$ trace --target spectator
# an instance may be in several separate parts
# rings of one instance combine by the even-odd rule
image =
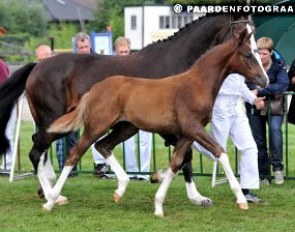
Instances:
[[[35,50],[35,57],[37,62],[39,62],[43,60],[52,56],[53,56],[53,54],[52,50],[49,46],[45,45],[42,45],[38,46]]]
[[[140,169],[138,168],[136,156],[135,152],[136,150],[135,140],[135,136],[130,138],[123,143],[123,150],[125,155],[126,171],[129,172],[149,172],[150,166],[151,151],[152,135],[151,133],[139,130],[139,141],[140,163]],[[121,56],[130,55],[130,47],[131,43],[129,39],[125,37],[118,37],[115,43],[115,49],[116,55]],[[96,171],[97,176],[104,176],[106,171],[108,169],[108,165],[104,159],[102,158],[100,163],[97,164]],[[150,176],[146,175],[140,175],[131,174],[129,177],[136,180],[148,180]]]
[[[295,92],[295,58],[292,63],[288,72],[289,82],[290,80],[289,89],[287,90]],[[295,96],[293,95],[292,95],[290,104],[288,114],[288,122],[292,124],[295,124]]]
[[[269,77],[269,85],[264,88],[259,88],[253,83],[247,82],[249,89],[257,91],[257,96],[262,97],[262,96],[266,97],[266,101],[270,100],[272,102],[277,102],[281,110],[271,109],[270,115],[268,117],[267,104],[265,108],[266,109],[258,110],[247,105],[247,113],[252,127],[252,131],[258,148],[258,158],[259,172],[261,179],[261,185],[269,185],[271,181],[271,172],[270,165],[271,163],[274,174],[274,180],[276,184],[284,184],[283,165],[283,150],[282,131],[281,127],[284,119],[283,106],[283,97],[282,93],[288,89],[289,82],[286,68],[281,60],[277,60],[273,55],[274,44],[271,38],[263,37],[257,40],[257,44],[263,66]],[[269,141],[271,156],[268,157],[266,126],[267,122],[269,126],[270,141]]]
[[[0,167],[0,171],[3,172],[8,172],[11,170],[12,166],[13,152],[14,152],[13,147],[14,149],[14,137],[15,121],[16,115],[15,108],[14,108],[11,114],[10,118],[8,122],[7,127],[5,132],[10,144],[10,150],[6,152],[7,153],[2,156],[2,163]],[[7,65],[1,58],[0,61],[0,84],[6,81],[9,77],[9,70]]]

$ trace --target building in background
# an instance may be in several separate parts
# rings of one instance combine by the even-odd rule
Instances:
[[[173,35],[179,28],[192,21],[199,18],[203,14],[190,14],[182,13],[178,14],[174,13],[172,5],[158,5],[145,4],[141,5],[131,5],[124,7],[124,25],[125,37],[129,38],[132,41],[131,46],[131,50],[137,50],[141,49],[147,45],[160,39],[164,39],[171,35]]]

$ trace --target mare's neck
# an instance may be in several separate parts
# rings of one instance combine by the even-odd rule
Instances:
[[[168,39],[163,41],[159,41],[146,47],[137,53],[144,58],[148,57],[156,63],[164,66],[166,61],[169,60],[168,66],[173,68],[175,73],[180,73],[190,68],[198,58],[208,50],[221,42],[228,39],[228,35],[230,35],[229,17],[225,15],[219,15],[215,16],[208,16],[198,20],[183,28]],[[167,74],[168,77],[171,73]]]

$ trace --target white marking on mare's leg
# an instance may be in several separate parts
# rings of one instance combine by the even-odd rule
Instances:
[[[57,182],[51,191],[49,192],[47,201],[48,202],[43,205],[43,209],[47,211],[51,211],[54,205],[54,204],[58,198],[63,187],[66,181],[68,176],[73,168],[73,166],[64,166],[64,167],[60,176]]]
[[[199,193],[197,189],[194,181],[192,179],[191,183],[186,182],[185,184],[187,193],[187,195],[190,201],[195,204],[205,206],[211,206],[213,204],[212,200],[203,196]]]
[[[225,173],[227,177],[231,188],[233,192],[236,197],[236,202],[242,210],[243,209],[248,209],[248,206],[247,201],[243,193],[242,192],[240,185],[236,178],[237,177],[235,177],[229,162],[228,156],[226,153],[222,153],[220,157],[219,158],[219,162],[221,163]]]
[[[56,181],[56,175],[52,166],[50,159],[48,158],[45,163],[44,167],[46,172],[46,175],[50,183],[51,188],[53,187]],[[60,195],[57,199],[55,203],[55,204],[60,205],[64,205],[68,203],[68,201],[67,197]]]
[[[165,199],[168,189],[173,179],[176,174],[173,172],[172,171],[170,167],[166,172],[166,173],[165,177],[158,190],[155,196],[155,210],[154,215],[157,216],[162,217],[164,216],[163,207],[163,203]]]
[[[115,201],[115,202],[119,202],[121,198],[124,194],[126,190],[129,180],[129,178],[127,174],[122,167],[115,157],[113,153],[107,158],[107,162],[108,161],[118,180],[118,188],[116,189],[114,194],[113,197]]]
[[[48,194],[52,187],[50,181],[47,176],[47,173],[46,168],[44,162],[45,156],[45,152],[40,156],[40,160],[38,164],[37,173],[38,178],[40,183],[43,190],[44,195],[45,199],[48,199]]]

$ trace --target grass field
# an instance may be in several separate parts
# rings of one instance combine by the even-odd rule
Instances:
[[[16,180],[11,183],[8,182],[8,177],[0,177],[0,207],[1,211],[0,232],[28,231],[32,232],[49,231],[94,231],[115,232],[124,231],[155,232],[162,231],[166,232],[195,231],[231,231],[235,232],[264,231],[272,232],[295,231],[295,180],[288,180],[281,186],[274,185],[263,187],[259,190],[254,191],[258,196],[267,201],[268,205],[250,205],[250,209],[246,211],[239,210],[235,203],[232,193],[227,183],[211,189],[211,177],[197,176],[195,178],[200,193],[212,199],[215,205],[207,208],[193,205],[187,199],[182,176],[177,177],[172,183],[167,195],[164,205],[165,218],[160,219],[153,216],[154,208],[154,196],[159,185],[153,185],[148,182],[131,181],[125,195],[120,204],[113,203],[112,195],[117,185],[116,180],[103,180],[97,179],[90,174],[80,174],[75,178],[69,178],[61,193],[69,198],[70,204],[63,206],[56,206],[51,213],[42,212],[42,205],[45,201],[36,197],[36,190],[39,184],[35,176],[24,179]],[[32,167],[27,155],[32,145],[31,138],[33,127],[30,123],[22,123],[20,154],[20,168],[21,172],[30,171]],[[156,138],[157,143],[156,148],[156,168],[167,168],[169,156],[167,150],[163,148],[158,138]],[[288,138],[289,152],[288,156],[289,166],[289,175],[295,177],[294,152],[294,128],[289,127]],[[212,162],[204,158],[203,167],[199,166],[201,160],[197,154],[194,159],[195,172],[212,173]],[[91,154],[89,150],[82,160],[82,170],[92,172],[93,167]],[[232,147],[229,143],[229,154],[234,164],[235,159]],[[118,159],[122,162],[122,156],[118,147],[115,153]],[[53,151],[52,160],[55,168],[57,169],[55,154]]]

